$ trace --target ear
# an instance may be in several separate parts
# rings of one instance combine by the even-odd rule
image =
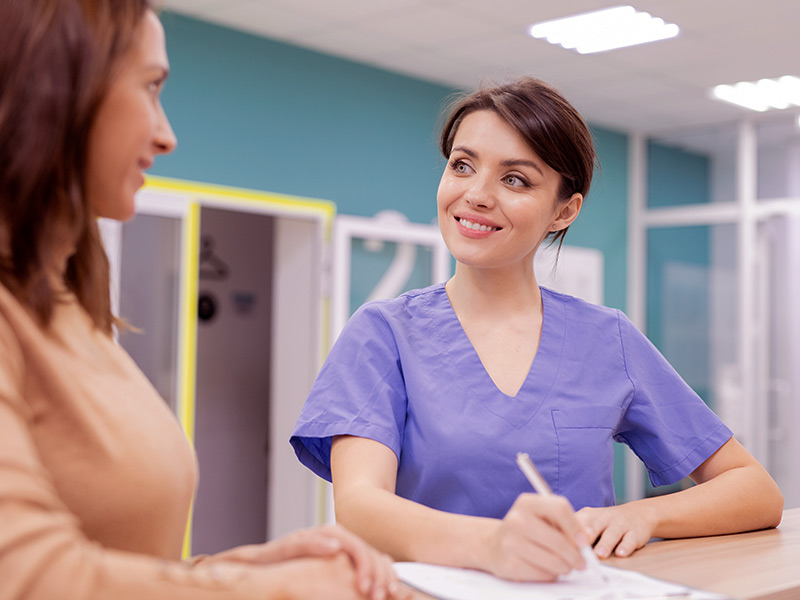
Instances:
[[[582,207],[583,197],[581,193],[575,193],[565,202],[560,202],[557,212],[550,229],[554,232],[562,230],[570,226],[578,216]]]

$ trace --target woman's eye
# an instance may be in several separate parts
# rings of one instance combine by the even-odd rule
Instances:
[[[504,178],[504,182],[508,185],[513,186],[523,186],[528,184],[519,177],[515,175],[509,175]]]
[[[160,78],[152,81],[147,84],[147,88],[150,94],[154,96],[159,96],[164,83],[164,78]]]
[[[460,160],[455,160],[451,162],[451,167],[455,173],[462,174],[466,174],[470,172],[470,167],[464,162]]]

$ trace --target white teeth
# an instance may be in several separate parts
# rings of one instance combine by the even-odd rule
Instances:
[[[467,228],[478,231],[495,231],[499,229],[498,227],[492,227],[472,222],[462,218],[459,221],[461,225]]]

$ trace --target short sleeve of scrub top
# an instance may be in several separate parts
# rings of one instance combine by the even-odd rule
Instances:
[[[497,389],[463,330],[442,284],[404,294],[396,299],[367,304],[356,312],[338,338],[317,378],[290,440],[300,461],[320,476],[330,481],[330,451],[332,436],[345,434],[373,439],[389,447],[398,458],[396,494],[434,508],[456,513],[502,518],[519,494],[532,490],[514,462],[517,451],[528,452],[555,493],[566,496],[576,508],[615,504],[613,481],[614,440],[629,445],[644,463],[655,486],[672,483],[688,475],[723,444],[732,434],[622,313],[542,288],[543,322],[540,345],[524,384],[513,398]]]
[[[378,302],[361,306],[349,320],[335,343],[318,375],[298,421],[291,442],[300,461],[322,478],[331,481],[330,452],[333,436],[345,434],[373,439],[387,446],[399,457],[401,453],[406,415],[406,393],[401,362],[393,332],[384,318]]]
[[[619,332],[627,373],[633,387],[633,396],[616,433],[616,440],[629,446],[646,465],[652,485],[658,486],[671,484],[687,476],[715,452],[732,436],[732,431],[717,418],[653,345],[624,315],[620,313]]]

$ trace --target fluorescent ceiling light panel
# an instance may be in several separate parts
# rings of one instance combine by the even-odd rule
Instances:
[[[725,101],[756,111],[762,112],[772,109],[785,109],[791,106],[800,106],[800,78],[793,76],[785,76],[775,79],[764,79],[754,82],[741,82],[731,85],[718,85],[711,90],[714,98]]]
[[[679,32],[679,27],[674,24],[666,23],[663,19],[652,17],[649,13],[636,11],[632,6],[619,6],[535,24],[530,26],[529,33],[532,37],[542,39],[576,51],[581,54],[595,53],[675,37]]]

